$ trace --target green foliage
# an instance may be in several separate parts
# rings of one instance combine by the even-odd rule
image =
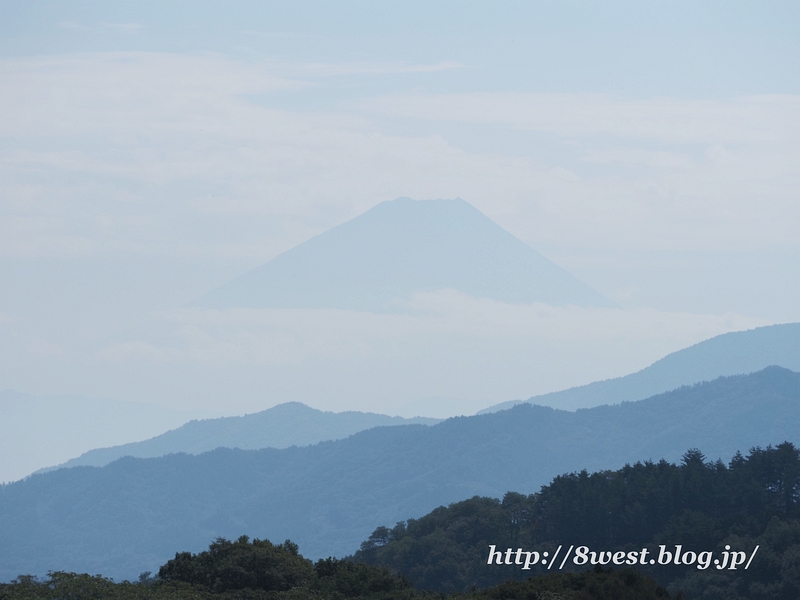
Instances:
[[[351,600],[402,600],[416,595],[406,579],[391,574],[387,569],[330,558],[313,564],[299,554],[297,546],[290,541],[275,545],[266,540],[251,540],[243,535],[236,542],[218,538],[206,551],[196,554],[181,552],[160,568],[158,578],[144,572],[136,583],[126,582],[118,583],[98,575],[52,572],[43,581],[29,575],[17,577],[11,584],[0,585],[0,600],[64,600],[68,599],[81,600],[103,599],[116,600],[206,599],[225,600]]]
[[[725,570],[710,574],[688,573],[685,577],[672,582],[670,588],[682,591],[687,598],[704,600],[708,599],[723,598],[727,600],[783,600],[800,598],[800,519],[781,519],[773,517],[762,534],[756,537],[732,535],[723,540],[721,544],[729,544],[732,548],[760,546],[759,551],[745,577],[739,572]]]
[[[34,576],[20,576],[7,586],[0,585],[0,599],[5,600],[117,600],[146,600],[152,598],[189,598],[189,595],[180,595],[180,590],[172,588],[164,588],[165,595],[155,596],[152,589],[144,585],[126,582],[116,583],[99,575],[80,574],[64,572],[50,572],[46,579],[40,581]]]
[[[685,453],[680,464],[646,462],[591,474],[586,471],[559,476],[538,493],[526,496],[511,491],[501,500],[477,497],[436,509],[426,516],[396,525],[393,529],[378,527],[352,559],[406,574],[416,588],[450,592],[486,587],[529,576],[534,571],[523,571],[516,565],[486,565],[488,545],[552,552],[560,544],[586,545],[599,550],[633,550],[679,544],[689,551],[721,550],[724,545],[751,549],[759,542],[763,547],[747,574],[747,581],[788,595],[751,596],[767,598],[800,598],[800,547],[795,532],[800,530],[800,451],[787,441],[775,447],[753,448],[747,457],[737,454],[730,463],[708,462],[696,448]],[[732,599],[744,571],[730,572],[720,578],[709,571],[687,575],[686,567],[658,566],[649,572],[676,590],[683,585],[696,597],[707,586],[725,587]]]
[[[254,539],[251,544],[246,535],[233,542],[220,538],[210,545],[209,549],[196,555],[187,552],[179,553],[159,569],[158,577],[164,581],[178,581],[203,587],[213,592],[223,592],[231,590],[252,589],[280,592],[308,584],[315,576],[311,562],[299,555],[297,546],[288,540],[280,545],[274,545],[267,540]]]
[[[393,575],[385,568],[377,567],[354,563],[350,561],[330,558],[316,562],[315,569],[318,578],[312,587],[321,597],[337,599],[344,598],[392,598],[396,599],[409,598],[413,595],[413,590],[407,579]]]
[[[430,592],[415,592],[405,580],[393,577],[385,570],[332,559],[317,562],[315,569],[319,578],[313,583],[278,592],[250,588],[213,592],[202,585],[193,585],[183,582],[150,581],[146,578],[136,583],[125,582],[117,583],[103,577],[71,573],[51,572],[46,580],[40,581],[33,577],[23,575],[7,586],[0,584],[0,600],[86,600],[97,599],[120,600],[436,600],[576,600],[668,600],[670,595],[651,578],[633,570],[605,571],[600,569],[585,573],[553,573],[522,581],[510,581],[495,587],[470,593],[447,596]]]
[[[392,575],[387,569],[330,558],[318,561],[312,569],[308,561],[297,553],[297,546],[288,541],[276,546],[265,540],[249,540],[243,537],[234,542],[219,539],[201,554],[180,553],[160,569],[163,577],[153,578],[144,572],[137,583],[116,583],[99,575],[51,572],[43,582],[29,575],[20,576],[9,584],[0,584],[0,600],[311,600],[446,600],[448,596],[431,592],[416,592],[405,578]],[[508,582],[493,588],[450,596],[454,600],[660,600],[670,597],[652,578],[632,570],[606,571],[599,569],[589,573],[554,573],[522,581]]]
[[[468,596],[476,600],[669,600],[668,591],[657,584],[654,579],[634,570],[624,569],[616,571],[597,569],[592,572],[578,573],[553,573],[529,579],[525,581],[509,581]],[[464,595],[458,598],[468,598]]]

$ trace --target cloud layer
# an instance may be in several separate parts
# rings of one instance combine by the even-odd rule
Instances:
[[[138,52],[0,60],[0,121],[3,212],[0,253],[9,256],[99,253],[115,248],[179,255],[220,254],[255,260],[267,258],[384,200],[404,194],[418,198],[462,196],[524,240],[542,249],[647,250],[725,249],[797,244],[793,226],[800,218],[794,192],[800,183],[800,99],[793,96],[760,96],[717,101],[662,98],[640,100],[594,95],[488,93],[397,95],[326,105],[317,110],[292,109],[292,98],[323,97],[333,76],[369,77],[374,74],[449,68],[457,65],[247,63],[215,55],[194,56]],[[512,134],[530,147],[543,146],[553,152],[521,152],[506,140]],[[498,151],[486,151],[497,138]]]
[[[762,320],[731,314],[721,316],[663,312],[651,309],[627,310],[504,304],[496,301],[475,299],[453,291],[418,295],[403,304],[403,313],[390,315],[340,310],[238,309],[219,310],[181,309],[155,314],[140,326],[100,345],[66,348],[58,359],[79,380],[91,381],[92,392],[133,400],[145,398],[173,408],[220,408],[234,412],[252,412],[282,401],[302,401],[324,409],[378,410],[403,414],[404,406],[428,397],[452,398],[449,414],[470,413],[496,402],[533,395],[637,371],[668,353],[719,334],[768,324]],[[53,360],[53,351],[32,349],[26,362],[42,366]]]
[[[699,253],[774,252],[779,258],[797,256],[800,215],[800,97],[774,95],[705,100],[666,97],[642,99],[593,94],[352,92],[371,78],[469,69],[459,61],[333,63],[235,59],[219,54],[110,52],[0,59],[0,260],[25,264],[22,284],[46,290],[42,300],[58,315],[60,299],[39,267],[63,260],[98,260],[123,255],[134,261],[217,262],[231,277],[385,200],[397,197],[446,198],[461,196],[527,243],[633,310],[599,310],[503,305],[440,293],[416,298],[403,316],[329,311],[195,311],[176,308],[198,294],[156,302],[156,315],[136,314],[142,329],[123,332],[122,321],[99,326],[88,308],[63,309],[63,321],[81,321],[64,333],[41,330],[36,306],[3,310],[5,385],[38,392],[72,392],[157,401],[178,406],[228,402],[232,410],[253,410],[286,400],[303,400],[319,407],[394,410],[413,400],[436,395],[484,405],[635,371],[671,351],[716,334],[771,322],[761,303],[750,313],[731,309],[731,298],[713,297],[710,311],[673,310],[633,303],[641,280],[606,277],[615,269],[677,282],[687,305],[697,290],[678,276]],[[132,284],[121,283],[103,302],[122,303]],[[783,269],[767,283],[763,297],[793,274]],[[142,280],[156,299],[161,292],[155,281]],[[658,264],[647,258],[662,252]]]

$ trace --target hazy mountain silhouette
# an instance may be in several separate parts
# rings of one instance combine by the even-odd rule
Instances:
[[[378,311],[393,310],[392,300],[411,297],[414,293],[453,289],[474,297],[488,298],[510,303],[544,302],[553,305],[610,306],[611,302],[528,246],[461,199],[415,201],[407,197],[381,203],[361,215],[307,241],[198,299],[194,306],[214,308],[242,307],[257,308],[331,308]]]
[[[66,395],[50,396],[35,396],[12,390],[0,391],[0,482],[20,479],[43,467],[61,462],[93,448],[152,437],[186,422],[190,419],[211,415],[204,411],[177,411],[160,408],[149,404]]]
[[[752,330],[723,334],[670,354],[642,370],[626,376],[532,397],[526,401],[517,400],[504,402],[482,410],[477,414],[482,414],[506,409],[523,402],[557,407],[563,409],[574,409],[639,400],[682,386],[712,380],[722,376],[751,373],[771,365],[775,365],[800,372],[800,323],[790,323],[757,328]]]
[[[150,439],[106,448],[94,449],[55,467],[39,470],[44,472],[63,467],[86,466],[103,466],[123,456],[151,458],[179,452],[197,454],[221,447],[246,449],[283,448],[312,445],[322,441],[343,439],[355,433],[372,427],[417,424],[431,425],[439,422],[439,419],[420,417],[408,419],[373,413],[350,411],[337,413],[318,410],[297,402],[288,402],[260,412],[243,416],[191,421],[175,429]]]
[[[243,534],[276,540],[292,539],[311,558],[350,554],[377,526],[423,515],[438,506],[477,495],[500,497],[509,490],[532,494],[558,474],[584,469],[617,468],[630,461],[665,458],[676,462],[688,448],[697,447],[710,459],[730,459],[735,450],[800,439],[800,374],[774,366],[754,374],[730,377],[679,389],[639,402],[569,412],[527,404],[491,414],[449,419],[433,426],[375,427],[344,439],[300,448],[252,450],[219,449],[199,455],[175,454],[153,459],[122,458],[104,467],[60,469],[0,487],[0,579],[8,580],[21,573],[43,573],[50,569],[94,573],[131,578],[146,570],[153,570],[180,550],[202,551],[216,536],[235,538]]]

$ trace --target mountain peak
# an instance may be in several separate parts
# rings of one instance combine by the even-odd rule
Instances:
[[[392,309],[393,301],[408,298],[417,293],[453,289],[473,297],[523,304],[542,302],[553,305],[610,306],[610,301],[512,235],[462,199],[418,200],[403,197],[380,203],[368,211],[289,250],[263,265],[210,292],[196,301],[195,306],[214,308],[244,307],[251,308],[334,308],[383,312]]]

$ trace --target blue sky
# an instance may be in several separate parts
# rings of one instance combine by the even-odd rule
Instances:
[[[722,332],[800,318],[800,201],[800,36],[800,6],[793,2],[561,2],[292,2],[72,2],[0,3],[0,288],[0,386],[35,393],[72,393],[240,413],[295,399],[328,409],[356,408],[395,412],[426,398],[444,399],[441,411],[464,411],[636,370],[674,350]],[[196,296],[383,201],[397,197],[465,199],[528,244],[617,302],[619,311],[599,314],[483,304],[457,296],[417,299],[440,316],[402,323],[369,315],[181,313]],[[319,348],[336,348],[337,361],[331,362]],[[275,342],[276,322],[291,333]]]
[[[220,54],[255,61],[269,57],[284,61],[315,62],[397,62],[433,64],[451,60],[468,68],[441,76],[366,83],[372,93],[410,86],[436,92],[494,91],[604,93],[640,96],[662,95],[718,98],[759,93],[797,93],[800,77],[796,68],[798,53],[797,25],[800,20],[800,9],[795,2],[708,1],[598,2],[561,1],[539,2],[197,2],[2,2],[4,17],[0,26],[0,51],[5,57],[82,52],[135,51]],[[355,86],[354,96],[366,88]]]

